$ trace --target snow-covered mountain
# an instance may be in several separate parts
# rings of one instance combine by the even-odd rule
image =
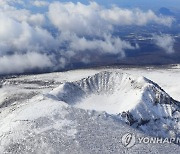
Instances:
[[[136,144],[132,147],[128,149],[122,144],[122,136],[128,132],[134,133],[138,137],[148,137],[152,136],[169,137],[179,136],[179,103],[172,98],[156,84],[149,80],[138,75],[130,75],[124,71],[112,69],[108,71],[96,70],[86,70],[72,71],[61,73],[56,73],[37,75],[23,76],[1,79],[0,94],[0,153],[11,153],[15,154],[34,153],[68,153],[77,154],[122,153],[172,153],[177,154],[180,150],[179,145],[165,143],[163,144]]]
[[[167,137],[176,137],[180,135],[180,129],[179,131],[180,124],[179,120],[180,114],[180,103],[171,98],[163,89],[155,83],[143,77],[136,76],[124,73],[116,72],[108,72],[104,71],[84,79],[78,81],[72,82],[67,82],[58,87],[48,94],[48,96],[56,100],[62,101],[77,108],[107,112],[109,114],[116,115],[120,119],[124,121],[131,126],[140,130],[141,130],[147,134],[151,135]]]

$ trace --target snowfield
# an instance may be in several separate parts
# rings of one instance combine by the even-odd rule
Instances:
[[[180,124],[178,117],[180,117],[180,111],[179,113],[180,106],[179,102],[174,100],[164,91],[156,84],[149,80],[143,77],[138,77],[124,73],[114,71],[112,72],[101,72],[87,78],[74,82],[67,82],[50,92],[48,96],[57,100],[65,102],[69,105],[80,108],[88,110],[105,111],[106,113],[115,115],[123,121],[134,127],[144,131],[146,134],[158,136],[169,137],[176,137],[180,134],[179,130]]]
[[[136,143],[132,148],[126,148],[122,143],[122,136],[128,132],[134,133],[137,137],[141,137],[145,136],[150,137],[161,137],[176,138],[180,136],[180,106],[179,102],[180,82],[178,77],[180,76],[180,68],[175,67],[166,69],[144,68],[96,69],[78,70],[59,73],[54,73],[13,77],[0,79],[0,149],[1,153],[71,153],[133,153],[179,153],[180,149],[179,145],[171,143],[155,144],[140,144]]]

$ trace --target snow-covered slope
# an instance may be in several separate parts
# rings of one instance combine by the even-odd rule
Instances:
[[[3,110],[0,115],[0,150],[2,154],[22,154],[26,153],[51,154],[63,153],[68,154],[70,153],[75,154],[102,154],[106,153],[109,154],[111,153],[116,154],[127,153],[131,154],[142,153],[160,153],[164,154],[165,152],[174,154],[178,153],[180,149],[178,145],[170,144],[166,143],[162,144],[136,144],[132,147],[128,149],[122,144],[122,137],[125,133],[129,132],[133,133],[138,137],[150,137],[142,133],[137,130],[132,128],[125,124],[121,121],[113,119],[113,117],[105,113],[93,111],[88,111],[81,109],[75,108],[67,105],[63,102],[54,101],[42,96],[37,96],[32,99],[20,105],[10,107]]]
[[[79,108],[91,110],[102,111],[118,116],[119,118],[135,128],[137,128],[150,135],[160,136],[167,137],[174,137],[179,135],[180,133],[179,129],[180,125],[179,119],[180,115],[180,103],[174,100],[163,90],[156,84],[149,80],[143,77],[136,76],[118,72],[107,72],[105,71],[83,79],[78,81],[72,82],[67,82],[61,85],[48,94],[47,96],[57,100],[65,102],[70,105]]]
[[[5,154],[44,153],[48,154],[63,153],[82,154],[127,153],[131,154],[138,153],[170,153],[174,154],[179,153],[180,149],[178,145],[166,143],[160,144],[137,143],[132,147],[127,149],[122,143],[122,136],[128,132],[136,134],[136,141],[138,141],[137,137],[151,137],[148,135],[171,136],[179,136],[179,111],[178,102],[175,101],[156,84],[145,78],[131,74],[138,74],[150,75],[147,70],[131,70],[127,70],[129,74],[121,73],[127,71],[118,69],[108,69],[109,72],[101,72],[103,69],[90,70],[79,70],[55,73],[4,78],[0,83],[0,153]],[[169,77],[161,81],[167,87],[174,88],[169,75],[172,71],[161,70],[162,76]],[[179,70],[171,70],[176,73],[176,79],[173,74],[173,82],[179,84],[178,74]],[[159,76],[159,72],[151,70],[153,73],[153,77]],[[158,83],[162,80],[156,77]]]

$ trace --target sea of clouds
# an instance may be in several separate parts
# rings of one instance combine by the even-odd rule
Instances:
[[[123,58],[126,57],[126,50],[135,50],[139,48],[139,44],[132,44],[128,41],[122,40],[120,36],[113,35],[115,32],[115,27],[128,26],[145,26],[151,23],[153,23],[169,27],[172,25],[175,20],[173,17],[168,16],[157,15],[151,10],[143,11],[137,8],[132,9],[122,8],[114,5],[108,8],[95,2],[89,2],[89,4],[83,4],[79,2],[75,3],[71,2],[49,1],[32,0],[28,1],[18,0],[1,0],[0,3],[0,74],[24,73],[25,72],[37,69],[41,71],[48,70],[54,71],[66,68],[67,65],[71,64],[72,60],[77,57],[78,62],[87,63],[91,63],[92,56],[88,55],[93,52],[94,56],[98,55],[109,54],[118,55]],[[170,35],[164,34],[157,35],[153,34],[154,43],[165,51],[165,52],[169,54],[174,52],[173,46],[175,41]]]

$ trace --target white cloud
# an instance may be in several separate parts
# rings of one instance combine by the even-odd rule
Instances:
[[[41,26],[45,23],[45,18],[43,14],[38,13],[36,14],[32,14],[27,21],[32,25]]]
[[[131,10],[129,9],[124,9],[117,7],[113,7],[109,9],[107,9],[101,6],[94,2],[90,2],[90,4],[86,5],[79,3],[76,4],[71,2],[65,3],[58,2],[54,2],[49,5],[49,13],[48,11],[49,18],[54,25],[61,31],[72,32],[76,33],[78,35],[96,35],[98,36],[103,34],[106,32],[110,32],[112,31],[114,26],[129,25],[136,25],[141,26],[146,25],[150,23],[154,23],[163,25],[167,26],[171,26],[171,25],[174,20],[172,17],[157,16],[154,12],[150,10],[146,12],[144,12],[138,9]]]
[[[23,0],[1,0],[0,2],[0,6],[2,6],[8,4],[24,4]]]
[[[29,1],[29,2],[18,0],[1,0],[0,3],[0,63],[3,67],[1,67],[0,72],[10,73],[15,72],[19,73],[33,68],[38,67],[53,67],[53,69],[66,67],[67,64],[71,63],[74,57],[79,57],[78,62],[90,63],[91,55],[88,53],[97,52],[102,55],[105,54],[117,54],[122,57],[126,55],[125,51],[130,49],[131,50],[138,48],[138,45],[133,45],[127,41],[122,40],[119,36],[114,36],[115,31],[114,27],[119,27],[123,25],[134,25],[141,26],[150,23],[155,23],[170,26],[174,19],[170,17],[157,16],[151,11],[144,12],[138,9],[131,10],[114,7],[107,9],[94,2],[87,4],[67,2],[68,3],[57,2],[37,1]],[[38,13],[28,9],[29,4],[39,7],[48,6],[48,12],[44,12]],[[14,3],[24,4],[20,6],[25,8],[24,9],[16,8]],[[40,56],[45,59],[40,66],[36,62],[40,60]],[[35,58],[35,65],[31,64],[30,56]],[[21,58],[27,59],[21,61]],[[16,63],[12,66],[13,61]],[[51,59],[48,55],[51,54]],[[26,65],[23,67],[23,63]]]
[[[49,2],[40,0],[36,0],[32,2],[33,5],[37,7],[42,7],[50,5],[49,4]]]
[[[59,64],[60,68],[65,68],[65,67],[67,63],[67,61],[65,57],[61,57],[59,60]]]
[[[47,55],[43,54],[41,54],[34,52],[29,52],[25,54],[20,54],[8,55],[0,57],[0,74],[18,73],[22,73],[26,71],[28,71],[34,69],[38,69],[42,70],[53,66],[53,65],[50,59]]]
[[[169,54],[171,54],[175,52],[173,46],[174,48],[175,39],[170,35],[166,34],[162,34],[160,35],[154,35],[153,38],[156,45],[163,49],[164,49],[165,52]]]
[[[49,13],[48,11],[49,18],[54,25],[61,31],[66,32],[72,32],[78,35],[100,35],[109,30],[112,28],[110,24],[104,23],[105,22],[99,15],[100,6],[94,2],[89,4],[90,5],[86,5],[79,3],[75,4],[71,2],[67,3],[53,2],[55,3],[50,4],[49,9]]]
[[[0,6],[3,6],[7,4],[8,3],[4,0],[1,0],[0,2]]]
[[[97,51],[105,53],[109,53],[114,54],[121,53],[122,57],[126,56],[124,51],[127,49],[136,49],[136,47],[132,46],[129,42],[125,41],[123,41],[118,37],[113,37],[110,35],[105,35],[102,40],[96,39],[91,40],[87,40],[87,39],[83,37],[83,38],[74,37],[71,42],[70,45],[71,50],[78,51]]]
[[[149,10],[145,12],[141,11],[143,10],[135,9],[131,10],[127,9],[123,9],[118,7],[114,7],[110,9],[107,9],[101,10],[100,15],[102,18],[112,24],[121,26],[122,25],[135,25],[142,26],[146,25],[150,23],[154,23],[163,25],[167,26],[171,26],[171,25],[174,20],[174,18],[172,17],[161,16],[157,16],[153,11]]]
[[[57,48],[57,42],[51,35],[47,30],[37,27],[31,27],[28,23],[24,22],[19,22],[13,19],[8,17],[3,14],[0,14],[0,46],[1,54],[4,53],[11,51],[25,52],[30,51],[38,51],[36,52],[43,51],[48,51],[52,49]]]
[[[0,6],[0,14],[3,15],[4,15],[15,20],[19,22],[24,22],[24,21],[34,26],[43,26],[41,25],[45,24],[45,15],[43,14],[38,13],[32,14],[29,10],[23,9],[16,9],[15,7],[8,5],[4,5]]]

